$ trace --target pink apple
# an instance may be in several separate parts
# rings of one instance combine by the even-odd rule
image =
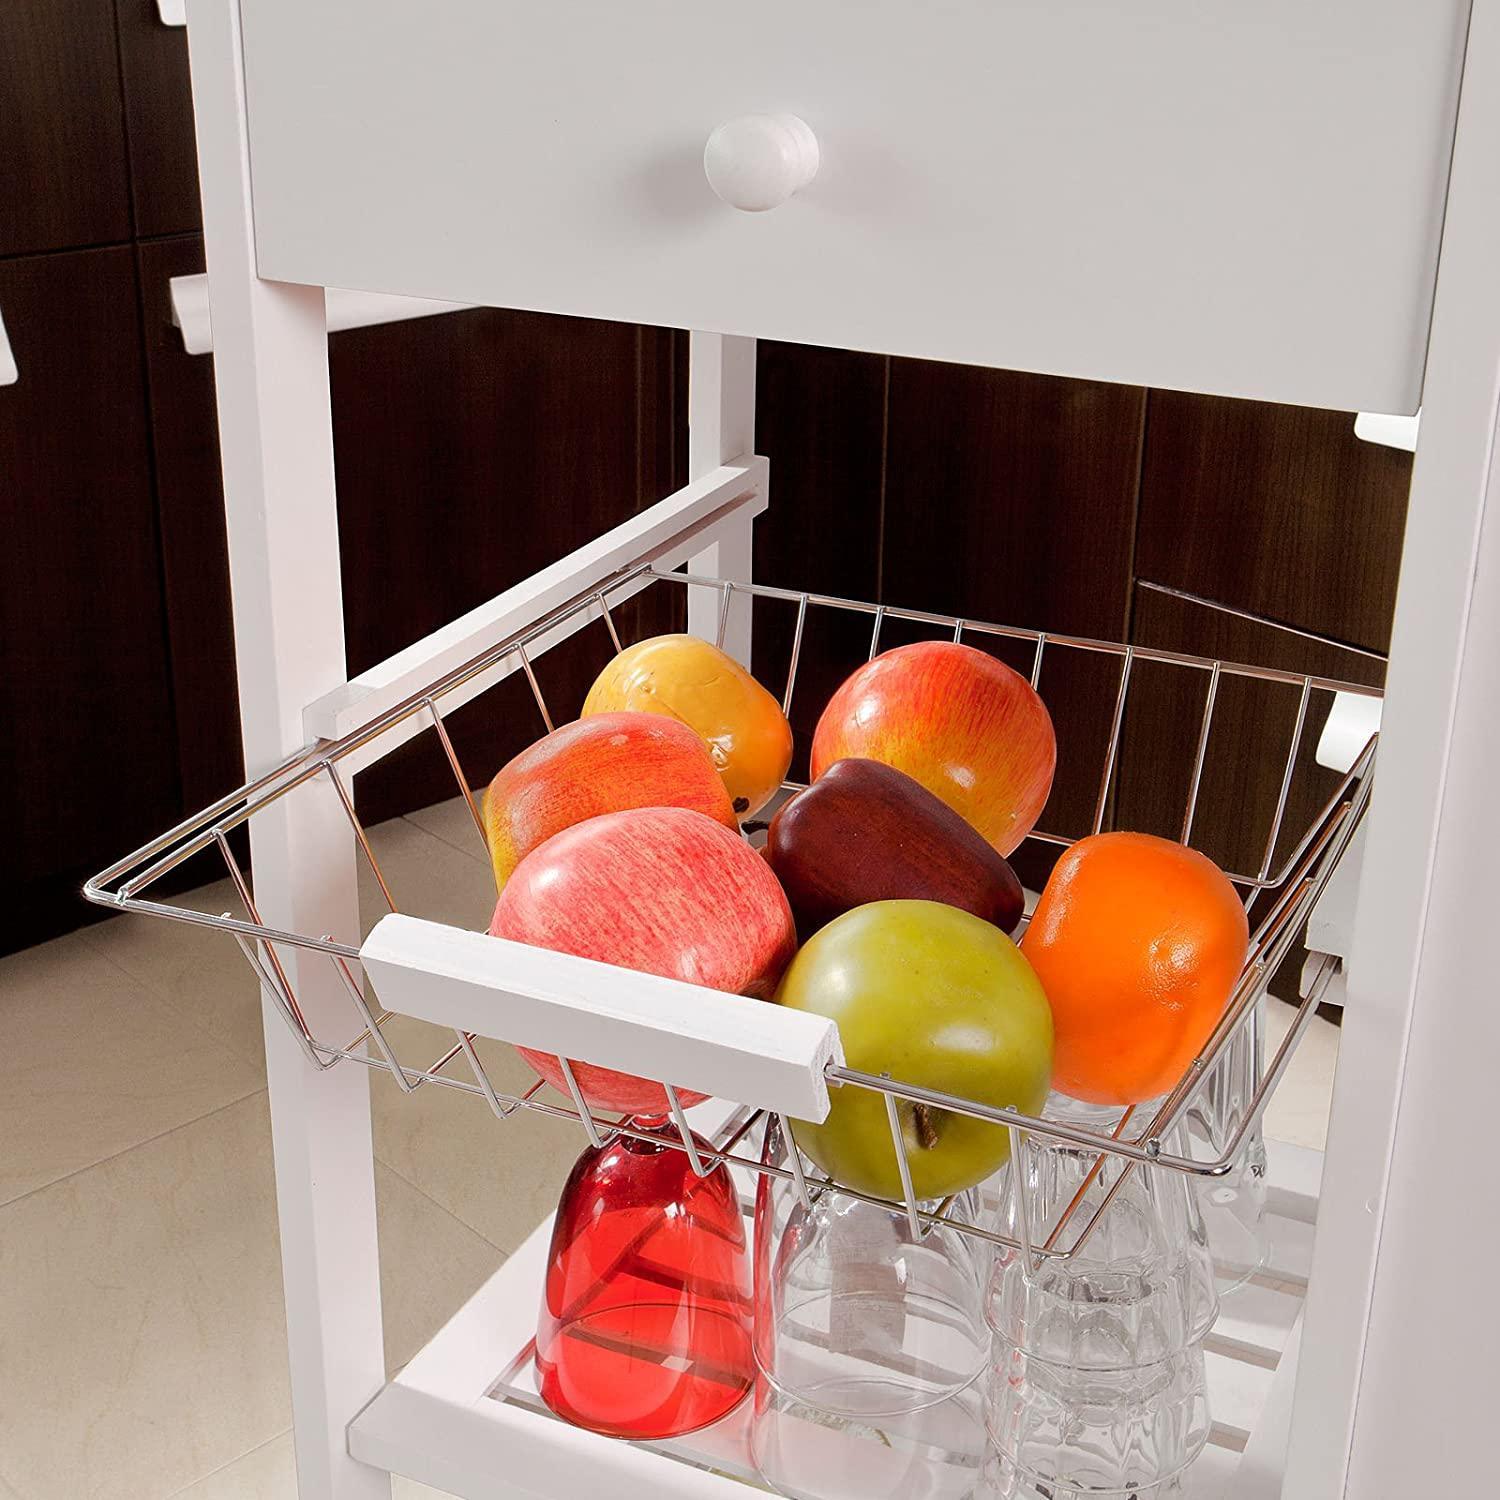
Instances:
[[[981,651],[955,642],[929,641],[889,650],[855,671],[837,690],[818,722],[811,751],[811,773],[815,780],[840,759],[859,757],[882,762],[906,773],[959,812],[1002,856],[1011,853],[1032,829],[1048,798],[1055,768],[1056,739],[1048,710],[1028,681],[1003,663]]]
[[[494,936],[768,1001],[797,944],[788,900],[768,866],[745,840],[701,812],[673,806],[611,812],[576,824],[550,837],[520,861],[501,892],[489,931]],[[660,1084],[577,1061],[572,1069],[592,1109],[659,1116],[669,1108]],[[534,1069],[558,1090],[567,1089],[556,1057],[518,1048]],[[683,1103],[698,1103],[704,1095],[683,1093]]]
[[[702,738],[686,725],[654,713],[614,711],[562,725],[515,756],[495,775],[486,793],[484,809],[486,833],[498,889],[502,889],[520,860],[553,834],[593,816],[638,807],[672,806],[696,809],[737,832],[738,825],[727,790]]]

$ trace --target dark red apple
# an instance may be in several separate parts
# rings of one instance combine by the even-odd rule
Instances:
[[[797,945],[786,896],[768,866],[744,839],[700,812],[673,806],[615,812],[590,818],[553,835],[520,860],[501,893],[489,931],[492,935],[728,992],[769,1000]],[[637,1115],[663,1115],[669,1104],[659,1083],[577,1061],[572,1071],[592,1109]],[[522,1048],[521,1055],[556,1089],[567,1091],[557,1057]],[[700,1102],[703,1094],[681,1093],[684,1104]]]
[[[770,824],[765,855],[787,895],[803,940],[843,912],[875,901],[908,899],[940,902],[969,912],[1011,933],[1025,908],[1022,886],[1006,860],[960,814],[906,773],[870,759],[850,758],[836,762],[816,782],[782,806]]]

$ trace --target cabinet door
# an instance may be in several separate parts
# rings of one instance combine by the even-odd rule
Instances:
[[[20,371],[17,383],[0,388],[0,461],[5,528],[0,564],[0,790],[7,854],[0,869],[0,951],[7,951],[80,924],[87,910],[77,892],[82,879],[169,825],[179,801],[159,545],[151,490],[136,283],[131,250],[117,249],[20,259],[0,264],[0,307]]]
[[[112,0],[8,0],[0,6],[0,195],[0,256],[120,241],[131,235],[125,150]]]
[[[131,186],[137,234],[143,238],[196,230],[201,221],[186,29],[164,25],[155,0],[117,0],[121,67],[131,170]]]

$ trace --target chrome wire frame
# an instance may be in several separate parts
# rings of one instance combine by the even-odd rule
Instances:
[[[1249,1023],[1270,979],[1298,937],[1365,812],[1373,780],[1376,736],[1280,865],[1273,868],[1314,693],[1381,696],[1370,686],[1145,647],[1064,635],[755,584],[697,577],[643,562],[553,611],[529,629],[483,652],[338,741],[316,743],[87,881],[83,894],[100,905],[230,932],[311,1062],[324,1069],[346,1059],[389,1073],[403,1093],[430,1084],[482,1097],[500,1121],[522,1108],[575,1123],[594,1147],[622,1136],[677,1146],[700,1176],[723,1163],[789,1181],[804,1201],[830,1190],[904,1214],[922,1235],[940,1226],[1043,1260],[1079,1253],[1129,1174],[1145,1165],[1211,1179],[1231,1172],[1338,967],[1330,959],[1316,976],[1231,1137],[1216,1160],[1206,1162],[1164,1151],[1164,1142],[1242,1026]],[[977,635],[1031,643],[1031,685],[1042,681],[1044,653],[1079,652],[1117,659],[1120,667],[1091,821],[1094,833],[1105,825],[1133,671],[1144,660],[1201,674],[1204,693],[1179,841],[1191,837],[1222,681],[1233,676],[1298,689],[1296,719],[1280,777],[1278,798],[1256,871],[1228,875],[1251,903],[1264,894],[1270,907],[1256,924],[1245,964],[1219,1025],[1148,1123],[1133,1132],[1135,1109],[1126,1109],[1108,1134],[833,1065],[827,1075],[830,1087],[863,1089],[883,1094],[903,1192],[900,1199],[884,1199],[811,1174],[794,1150],[787,1168],[733,1150],[761,1112],[741,1110],[730,1138],[714,1142],[707,1158],[693,1139],[675,1089],[667,1091],[677,1141],[656,1128],[647,1136],[628,1118],[601,1119],[592,1114],[566,1058],[562,1070],[570,1098],[561,1103],[543,1097],[541,1080],[518,1096],[495,1088],[479,1056],[475,1033],[457,1030],[455,1042],[424,1068],[401,1063],[384,1028],[394,1014],[373,1011],[361,987],[359,946],[322,935],[289,932],[264,925],[227,836],[261,810],[308,783],[326,778],[390,911],[397,902],[338,764],[416,714],[427,716],[484,846],[484,821],[443,718],[440,702],[457,688],[503,663],[524,675],[545,728],[554,722],[527,648],[561,624],[603,622],[613,651],[622,644],[610,601],[659,585],[716,591],[721,636],[736,594],[793,604],[796,616],[781,705],[791,708],[809,613],[820,609],[870,617],[869,659],[878,654],[888,620],[942,629],[955,641]],[[953,1216],[954,1198],[928,1209],[917,1201],[897,1111],[900,1100],[964,1115],[1007,1129],[1014,1142],[1038,1136],[1097,1156],[1085,1183],[1050,1225],[1025,1220],[1024,1242]],[[279,945],[325,954],[334,965],[360,1030],[339,1046],[313,1036],[276,949]],[[246,912],[245,918],[201,912],[145,898],[142,892],[195,854],[217,847]],[[1107,1157],[1121,1158],[1127,1166],[1080,1226],[1073,1223]],[[1034,829],[1029,838],[1064,847],[1076,838]],[[442,1071],[462,1054],[474,1081]]]

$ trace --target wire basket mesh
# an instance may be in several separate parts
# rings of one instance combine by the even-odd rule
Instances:
[[[233,836],[291,796],[318,798],[346,821],[386,909],[403,909],[357,807],[352,780],[416,739],[434,745],[470,812],[479,849],[487,849],[476,791],[522,741],[571,717],[594,674],[630,640],[682,622],[696,596],[695,619],[711,618],[720,644],[749,628],[756,645],[755,669],[796,724],[808,720],[843,674],[890,646],[920,638],[951,638],[997,655],[1026,675],[1054,713],[1059,739],[1059,777],[1040,825],[1013,858],[1024,874],[1044,870],[1063,846],[1118,825],[1167,834],[1214,857],[1244,897],[1251,916],[1252,943],[1228,1007],[1209,1041],[1148,1120],[1127,1108],[1108,1131],[999,1109],[894,1079],[831,1066],[829,1084],[883,1093],[893,1122],[897,1100],[927,1104],[1005,1126],[1016,1144],[1028,1133],[1140,1164],[1211,1177],[1231,1171],[1337,968],[1331,959],[1318,971],[1231,1138],[1212,1162],[1171,1154],[1162,1144],[1253,1011],[1277,967],[1290,952],[1363,814],[1371,787],[1375,736],[1342,777],[1319,769],[1310,755],[1311,734],[1340,692],[1379,698],[1379,689],[1331,678],[798,591],[694,576],[645,561],[616,575],[434,681],[339,740],[317,742],[120,861],[87,883],[85,895],[103,906],[214,928],[232,937],[312,1064],[323,1070],[349,1061],[385,1071],[403,1093],[434,1086],[476,1094],[502,1121],[522,1108],[572,1121],[597,1145],[613,1132],[638,1134],[630,1121],[592,1113],[564,1060],[570,1098],[550,1095],[541,1080],[519,1095],[495,1087],[469,1031],[459,1030],[441,1055],[417,1065],[396,1055],[390,1013],[371,1001],[360,968],[359,934],[294,933],[264,923]],[[1205,791],[1217,776],[1239,774],[1253,747],[1216,729],[1216,717],[1230,693],[1259,695],[1258,722],[1286,724],[1275,796],[1245,801],[1229,832],[1199,826]],[[818,1178],[795,1157],[782,1169],[738,1148],[755,1116],[740,1110],[705,1161],[695,1146],[675,1090],[667,1089],[682,1146],[701,1172],[721,1161],[787,1178],[805,1198],[826,1187],[905,1211],[918,1229],[940,1223],[981,1239],[1016,1246],[1005,1234],[958,1217],[952,1205],[882,1200]],[[285,957],[288,949],[325,958],[348,1002],[349,1037],[318,1035],[310,1026]],[[204,854],[223,861],[244,914],[206,912],[145,894]],[[1156,746],[1144,768],[1132,759],[1131,712],[1170,682],[1180,764],[1164,765]],[[1108,1200],[1075,1225],[1076,1199],[1052,1223],[1033,1225],[1023,1248],[1038,1256],[1073,1256],[1087,1240]],[[492,744],[480,766],[469,734],[454,727],[488,698],[501,699],[512,745]],[[1144,777],[1156,796],[1170,786],[1168,827],[1132,826],[1130,787]],[[898,1161],[905,1161],[901,1130],[892,1125]]]

